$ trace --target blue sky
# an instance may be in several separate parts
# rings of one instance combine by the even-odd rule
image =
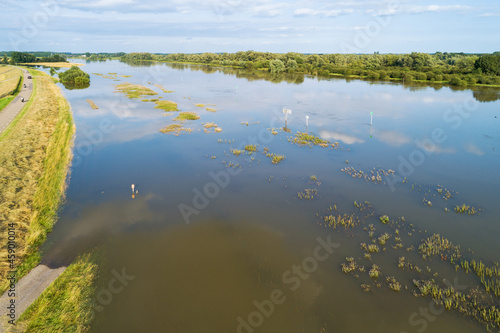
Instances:
[[[346,0],[337,1],[227,0],[49,0],[35,1],[1,0],[0,5],[0,50],[32,51],[37,50],[79,52],[126,52],[143,51],[163,53],[231,52],[251,50],[275,52],[332,53],[406,53],[414,51],[427,52],[489,52],[500,51],[500,3],[496,0],[463,1],[457,0]]]

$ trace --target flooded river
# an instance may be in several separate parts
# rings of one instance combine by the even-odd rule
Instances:
[[[63,90],[72,107],[77,129],[67,200],[44,248],[44,262],[54,266],[68,264],[81,253],[98,247],[106,257],[96,299],[96,319],[91,332],[424,332],[482,332],[487,327],[456,311],[446,311],[427,296],[415,297],[414,279],[433,279],[442,286],[452,282],[460,290],[472,290],[481,283],[474,275],[456,271],[446,255],[423,259],[418,249],[422,241],[437,233],[459,246],[467,259],[481,259],[490,265],[498,261],[500,225],[499,221],[500,101],[482,102],[481,91],[354,80],[275,76],[265,73],[247,73],[239,70],[163,64],[126,64],[118,61],[88,62],[82,69],[91,75],[91,86],[83,90]],[[148,100],[157,98],[177,102],[179,110],[196,112],[201,118],[182,125],[193,130],[177,136],[159,131],[174,122],[178,112],[164,112]],[[127,82],[143,85],[159,94],[133,99],[116,91],[115,85]],[[293,141],[298,130],[328,141],[326,145],[300,145]],[[355,228],[334,228],[324,217],[348,215],[356,222]],[[402,256],[420,267],[422,272],[400,269],[397,264]],[[341,270],[346,257],[352,257],[359,267],[347,274]],[[474,208],[475,214],[457,214],[455,207],[464,205]],[[393,277],[400,283],[401,291],[391,290],[386,277]],[[368,253],[361,243],[378,245],[379,250]],[[374,264],[381,269],[377,279],[368,275]],[[257,153],[244,151],[245,145],[256,145]],[[272,154],[286,157],[279,163],[272,163]],[[203,127],[213,121],[221,131]],[[92,100],[100,109],[92,109],[86,99]],[[383,215],[389,216],[390,223],[380,223]],[[377,238],[387,232],[387,242]],[[283,109],[291,109],[285,120]],[[118,281],[111,289],[108,281]],[[244,150],[238,156],[233,149]]]

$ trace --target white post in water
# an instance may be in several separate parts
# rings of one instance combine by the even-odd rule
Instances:
[[[132,194],[136,193],[135,192],[135,186],[133,183],[132,186],[131,184]]]
[[[373,112],[370,112],[371,117],[371,121],[370,124],[372,127],[373,119]]]
[[[292,114],[292,110],[290,109],[285,109],[284,107],[283,112],[285,115],[285,124],[287,124],[287,118],[288,114]]]
[[[308,124],[309,116],[305,116],[306,122],[306,133],[308,130]]]

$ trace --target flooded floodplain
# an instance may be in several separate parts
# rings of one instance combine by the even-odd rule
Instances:
[[[77,255],[98,247],[103,254],[103,273],[96,293],[93,332],[418,332],[477,332],[500,329],[498,252],[500,179],[497,174],[500,163],[500,100],[484,102],[479,91],[379,82],[252,73],[238,70],[152,63],[136,64],[111,61],[87,63],[81,68],[92,76],[89,89],[63,91],[72,106],[77,130],[67,200],[43,250],[45,263],[56,266],[70,263]]]

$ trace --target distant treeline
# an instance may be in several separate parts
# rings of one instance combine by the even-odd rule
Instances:
[[[121,57],[122,61],[149,60],[168,62],[205,64],[209,65],[262,70],[274,73],[298,73],[322,76],[328,76],[333,75],[351,77],[359,77],[378,80],[399,80],[448,83],[457,86],[464,86],[480,84],[491,85],[500,85],[500,51],[492,54],[437,53],[431,54],[414,52],[409,54],[303,54],[290,52],[283,54],[264,52],[247,51],[234,53],[169,54],[133,53],[126,54]]]
[[[43,55],[39,58],[36,54],[21,52],[13,51],[4,53],[4,57],[2,59],[2,63],[18,64],[23,63],[46,62],[67,62],[65,55],[57,54],[53,54],[42,52],[37,53]],[[10,60],[7,61],[7,56],[10,56]]]

